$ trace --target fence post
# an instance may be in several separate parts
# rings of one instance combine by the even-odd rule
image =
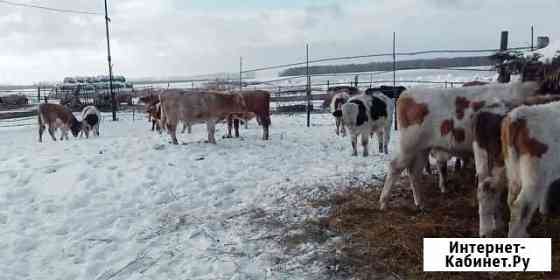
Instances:
[[[40,104],[41,102],[41,89],[40,85],[37,89],[37,101],[38,99],[37,103]]]
[[[394,115],[394,124],[395,130],[398,130],[396,107],[397,103],[396,92],[396,32],[393,32],[393,88],[394,106],[395,110]]]
[[[359,75],[355,75],[355,87],[358,88]]]
[[[306,64],[307,84],[306,88],[307,104],[307,127],[310,127],[310,123],[311,105],[311,87],[310,89],[311,80],[309,70],[309,44],[306,44]]]
[[[499,74],[498,81],[500,83],[508,83],[511,79],[511,77],[506,68],[503,64],[503,60],[500,60],[499,63],[500,65],[498,69]],[[504,52],[507,51],[508,47],[508,31],[502,31],[501,35],[500,44],[500,52]]]
[[[243,87],[243,75],[242,77],[243,71],[242,72],[243,64],[243,59],[244,58],[240,57],[240,67],[239,78],[239,82],[240,92],[242,91]]]

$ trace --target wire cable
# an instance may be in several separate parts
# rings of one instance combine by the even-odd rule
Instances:
[[[32,4],[18,3],[4,0],[0,0],[0,4],[1,3],[8,5],[21,7],[30,8],[40,9],[49,11],[53,12],[64,13],[81,14],[92,15],[102,15],[104,14],[96,12],[88,11],[84,11],[68,9],[53,8],[51,7],[41,6]]]

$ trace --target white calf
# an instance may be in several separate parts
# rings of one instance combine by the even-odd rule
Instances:
[[[101,119],[101,115],[99,110],[94,106],[87,106],[83,108],[81,118],[82,116],[82,130],[80,134],[81,137],[85,132],[86,138],[89,138],[89,135],[90,131],[93,131],[93,135],[98,136],[99,136],[99,128]]]

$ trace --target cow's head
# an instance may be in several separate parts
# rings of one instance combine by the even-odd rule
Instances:
[[[83,123],[74,118],[72,121],[70,128],[71,131],[73,136],[76,137],[77,137],[79,133],[82,129]]]
[[[336,110],[336,111],[331,114],[336,118],[338,118],[342,117],[342,110]]]
[[[507,207],[507,190],[505,186],[504,177],[498,176],[488,178],[478,184],[477,194],[479,209],[479,233],[480,237],[492,237],[497,232],[505,230],[504,212]]]

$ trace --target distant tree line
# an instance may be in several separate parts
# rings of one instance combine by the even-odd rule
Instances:
[[[494,61],[488,56],[474,56],[470,57],[439,58],[429,59],[419,59],[398,61],[396,69],[401,70],[423,68],[461,67],[484,66],[494,65]],[[310,74],[316,74],[339,73],[365,72],[380,71],[391,71],[393,68],[393,61],[389,62],[374,62],[359,64],[322,65],[320,66],[310,66]],[[300,67],[289,68],[279,73],[279,76],[291,76],[306,75],[306,66]]]

